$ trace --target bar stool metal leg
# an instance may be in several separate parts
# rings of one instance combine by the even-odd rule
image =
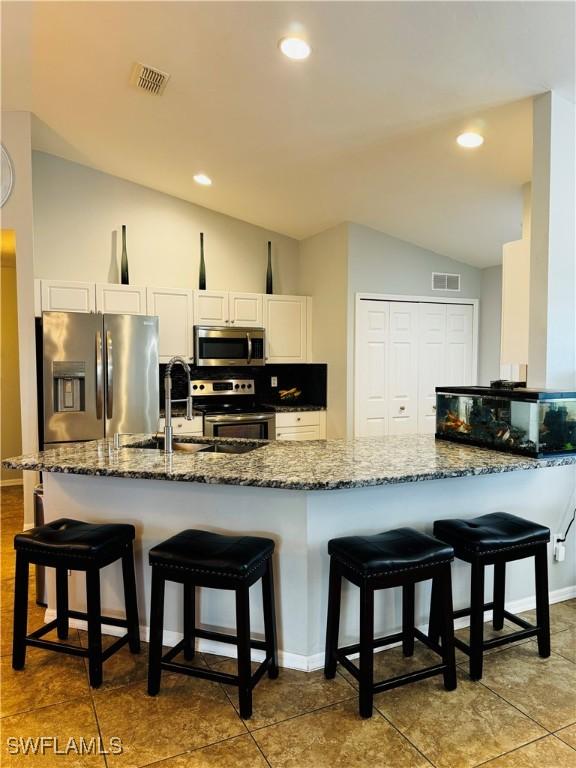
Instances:
[[[413,581],[412,583],[406,584],[402,587],[402,629],[403,635],[402,640],[403,654],[407,657],[413,656],[414,650],[414,617],[415,595],[415,585]]]
[[[161,669],[163,625],[165,581],[163,576],[159,573],[157,568],[152,567],[149,646],[148,687],[148,694],[152,696],[157,695],[160,689]]]
[[[195,654],[195,603],[196,591],[195,586],[191,583],[185,582],[183,586],[183,598],[184,602],[183,611],[183,628],[184,640],[183,653],[185,660],[189,661],[193,659]]]
[[[505,586],[506,566],[506,562],[497,562],[494,566],[493,613],[493,629],[502,631],[504,623],[505,595]]]
[[[328,679],[332,679],[335,677],[337,664],[336,653],[338,642],[340,615],[342,577],[336,561],[331,557],[330,566],[327,621],[324,676]]]
[[[139,624],[134,561],[133,548],[131,543],[126,552],[122,558],[122,564],[125,607],[129,648],[132,653],[140,653]]]
[[[544,543],[538,547],[535,556],[536,608],[536,623],[539,629],[537,637],[538,649],[540,657],[545,658],[550,657],[550,631],[549,608],[547,547]]]
[[[275,614],[275,602],[272,558],[269,558],[265,572],[262,578],[262,589],[264,620],[266,651],[267,655],[272,658],[268,668],[268,677],[271,679],[277,679],[279,672],[278,668],[277,645],[277,638]]]
[[[56,570],[56,600],[57,622],[57,635],[60,640],[64,640],[68,638],[69,625],[68,616],[68,572],[66,568],[58,567]]]
[[[374,589],[364,580],[360,589],[360,649],[359,702],[359,713],[361,717],[368,718],[372,716],[373,706],[373,653],[374,631]]]
[[[25,555],[21,552],[16,552],[14,612],[13,633],[13,648],[12,665],[13,669],[19,670],[25,666],[27,623],[28,591],[29,569],[29,563]]]
[[[438,577],[440,587],[439,592],[441,596],[441,614],[443,618],[442,637],[442,650],[443,662],[447,665],[443,675],[445,689],[450,691],[456,689],[457,685],[454,638],[453,607],[451,575],[451,567],[449,564],[444,567],[442,575]]]
[[[470,626],[470,676],[472,680],[480,680],[482,676],[483,662],[483,631],[484,609],[484,577],[485,565],[478,560],[473,560],[471,570],[471,603]]]
[[[252,713],[251,663],[250,642],[250,622],[249,589],[245,586],[240,586],[236,591],[237,640],[238,658],[239,709],[241,718],[247,719],[251,717]]]
[[[101,620],[100,576],[98,567],[89,568],[86,572],[87,613],[88,635],[89,663],[89,678],[91,687],[98,688],[102,682],[102,655]]]

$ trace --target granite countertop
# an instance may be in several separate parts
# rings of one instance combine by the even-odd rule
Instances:
[[[562,465],[576,465],[576,454],[539,460],[436,440],[431,436],[396,436],[347,440],[287,441],[259,441],[256,450],[238,455],[176,452],[167,456],[157,449],[132,447],[138,445],[153,445],[153,437],[148,434],[122,437],[123,447],[116,451],[111,440],[100,440],[4,460],[3,465],[8,468],[72,474],[253,486],[300,490],[331,490],[537,469]],[[256,441],[224,440],[178,436],[178,442],[208,443]]]

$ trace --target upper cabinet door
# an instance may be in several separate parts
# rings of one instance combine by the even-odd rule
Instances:
[[[117,284],[108,284],[96,283],[96,307],[99,312],[111,314],[146,314],[146,288],[134,286]]]
[[[94,283],[69,281],[41,280],[41,311],[84,312],[94,312],[96,308]]]
[[[147,288],[147,314],[159,317],[159,362],[168,362],[170,358],[177,355],[187,358],[193,357],[193,324],[194,320],[193,307],[193,291],[189,289],[157,288]]]
[[[195,292],[194,303],[194,325],[217,326],[227,325],[229,322],[229,294],[225,291],[201,291],[199,290]]]
[[[266,331],[267,354],[266,361],[270,363],[298,363],[307,361],[307,297],[299,296],[265,295],[264,300],[264,324]]]
[[[249,293],[229,293],[229,317],[231,325],[235,325],[249,327],[263,327],[263,298],[261,294]]]

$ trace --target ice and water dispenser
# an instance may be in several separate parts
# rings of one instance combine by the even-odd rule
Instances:
[[[81,412],[85,411],[85,362],[54,361],[52,364],[53,374],[54,412]]]

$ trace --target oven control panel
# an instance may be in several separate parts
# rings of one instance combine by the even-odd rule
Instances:
[[[225,395],[254,395],[255,391],[254,379],[225,379],[211,380],[194,380],[191,382],[193,394],[205,396],[216,395],[220,396]]]

